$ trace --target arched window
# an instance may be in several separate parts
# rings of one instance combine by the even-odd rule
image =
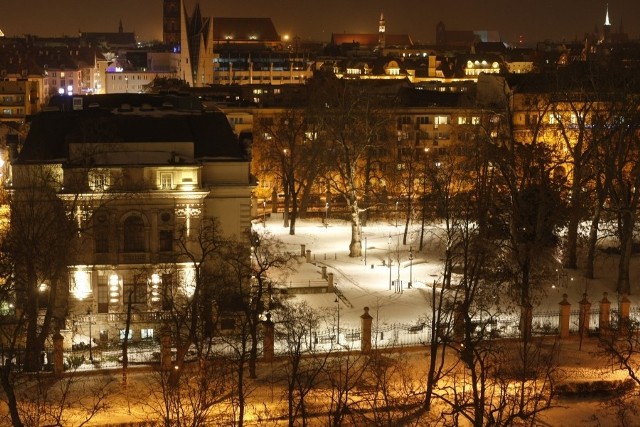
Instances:
[[[144,223],[141,217],[133,215],[135,216],[130,216],[125,220],[123,225],[124,241],[124,252],[146,252],[145,235],[145,230]]]

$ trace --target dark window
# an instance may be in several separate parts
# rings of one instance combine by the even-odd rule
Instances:
[[[143,304],[147,302],[147,281],[145,275],[135,275],[132,281],[126,280],[124,284],[124,300],[126,304],[130,300],[132,304]]]
[[[105,213],[100,212],[95,215],[94,220],[94,228],[95,250],[96,253],[107,253],[109,249],[108,229],[107,216]]]
[[[220,322],[221,324],[221,329],[226,330],[230,330],[235,329],[235,320],[232,318],[222,318]]]
[[[125,220],[123,229],[124,233],[124,252],[143,252],[146,250],[145,239],[145,233],[144,224],[142,218],[138,216],[130,216]]]
[[[159,252],[171,252],[173,249],[173,234],[172,230],[159,230]]]
[[[107,283],[98,283],[98,291],[97,295],[98,303],[98,313],[108,313],[108,287]]]

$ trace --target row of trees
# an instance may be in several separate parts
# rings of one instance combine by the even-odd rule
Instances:
[[[636,80],[630,70],[577,66],[549,76],[533,76],[513,82],[502,77],[488,77],[496,93],[488,99],[479,88],[477,99],[461,97],[460,116],[472,114],[479,119],[472,124],[455,124],[448,145],[436,152],[419,140],[402,141],[396,129],[402,110],[396,93],[390,95],[380,88],[360,82],[340,81],[320,74],[308,86],[309,99],[306,107],[287,110],[277,116],[257,121],[255,149],[261,173],[273,173],[283,185],[285,201],[285,224],[294,235],[296,216],[305,214],[313,198],[320,196],[330,205],[335,195],[346,204],[353,230],[348,252],[354,257],[360,256],[362,223],[373,206],[396,211],[405,226],[405,241],[410,224],[418,219],[423,229],[426,221],[442,214],[443,203],[437,171],[446,175],[445,163],[459,170],[479,150],[499,193],[495,198],[511,213],[507,230],[524,269],[529,268],[530,244],[554,244],[557,267],[577,268],[581,251],[585,253],[583,264],[588,279],[595,277],[596,249],[603,238],[615,237],[620,255],[618,289],[620,293],[630,293],[629,268],[638,199],[638,93]],[[521,230],[532,220],[547,229],[534,237],[531,229]],[[469,182],[448,190],[459,194],[469,191]],[[539,201],[541,219],[526,218],[538,209]],[[561,241],[556,231],[561,227],[567,227]],[[483,201],[484,208],[491,209],[490,201]],[[533,242],[522,242],[533,237]]]

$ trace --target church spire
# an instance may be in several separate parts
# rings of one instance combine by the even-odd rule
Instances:
[[[379,49],[384,49],[386,43],[385,38],[385,31],[386,31],[384,15],[381,11],[379,23],[378,44]]]
[[[611,26],[609,17],[608,4],[607,2],[606,8],[606,12],[605,21],[604,25],[609,27]]]

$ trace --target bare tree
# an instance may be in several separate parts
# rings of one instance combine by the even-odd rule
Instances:
[[[261,118],[258,122],[258,129],[262,138],[257,141],[257,148],[262,156],[262,161],[271,166],[270,172],[279,175],[283,185],[284,193],[284,221],[291,235],[295,234],[295,223],[298,216],[306,213],[310,195],[316,180],[322,174],[326,167],[326,155],[323,144],[318,135],[318,130],[314,121],[309,118],[302,109],[289,109],[273,118]],[[289,206],[291,206],[291,215],[289,218]]]
[[[362,84],[325,76],[321,76],[313,84],[311,105],[313,118],[318,122],[321,136],[325,141],[331,163],[328,174],[328,181],[332,191],[340,195],[347,205],[349,212],[349,220],[351,224],[351,241],[349,245],[349,257],[361,257],[361,222],[362,202],[369,177],[367,173],[368,158],[376,148],[382,147],[389,136],[390,117],[387,113],[388,109],[383,108],[384,103],[383,98]]]
[[[275,312],[276,320],[276,336],[285,343],[285,350],[286,361],[281,368],[286,383],[285,391],[287,403],[288,426],[293,426],[299,424],[305,426],[309,424],[310,416],[308,397],[310,393],[321,385],[322,373],[332,352],[321,352],[316,349],[314,334],[317,330],[321,320],[319,314],[305,302],[299,303],[292,303],[284,302],[281,309]]]

